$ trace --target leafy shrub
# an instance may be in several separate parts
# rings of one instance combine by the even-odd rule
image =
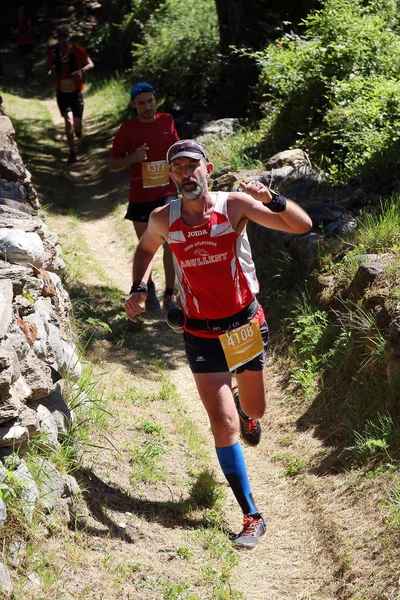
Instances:
[[[327,0],[322,10],[316,11],[305,19],[306,30],[304,37],[290,35],[267,47],[264,51],[252,54],[260,68],[259,92],[264,100],[264,109],[267,117],[264,123],[265,133],[278,145],[301,145],[316,160],[320,160],[333,179],[340,180],[363,173],[371,162],[383,163],[387,153],[395,155],[393,146],[400,137],[400,113],[397,100],[400,90],[397,79],[400,60],[400,37],[396,34],[399,23],[397,2],[378,0]]]
[[[138,77],[145,79],[149,78],[164,93],[171,97],[191,99],[199,102],[205,100],[207,90],[218,78],[220,59],[218,52],[219,35],[215,3],[211,0],[205,0],[201,3],[177,0],[165,0],[152,14],[144,26],[143,34],[144,42],[135,45],[133,51],[134,70]]]

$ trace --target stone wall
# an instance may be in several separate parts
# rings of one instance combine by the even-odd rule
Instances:
[[[60,277],[64,267],[60,245],[56,234],[49,229],[40,213],[38,198],[15,142],[13,124],[7,116],[0,115],[0,462],[0,482],[7,483],[9,471],[13,471],[13,477],[22,481],[27,500],[24,504],[28,520],[39,503],[41,510],[50,510],[63,498],[70,496],[77,487],[70,476],[61,476],[45,458],[38,457],[43,475],[40,482],[35,482],[23,458],[33,441],[46,450],[56,449],[67,432],[73,419],[73,412],[64,400],[63,391],[66,384],[77,380],[82,372],[71,327],[72,311],[70,299]],[[0,588],[12,592],[11,578],[5,566],[0,563]],[[0,496],[0,527],[8,517],[6,507]],[[24,541],[16,539],[12,544],[18,546],[19,554]],[[13,553],[10,547],[9,558],[11,565]]]
[[[71,302],[60,277],[64,265],[57,235],[51,232],[38,211],[39,203],[28,172],[24,166],[14,140],[14,131],[10,118],[0,115],[0,458],[15,451],[20,455],[24,453],[31,439],[39,433],[46,433],[50,444],[57,445],[57,438],[65,434],[65,423],[58,415],[59,410],[64,411],[68,420],[70,412],[62,405],[61,380],[79,377],[81,369],[70,324],[72,316]]]

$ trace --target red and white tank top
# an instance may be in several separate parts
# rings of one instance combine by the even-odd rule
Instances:
[[[234,230],[230,222],[227,211],[227,200],[230,193],[218,192],[213,212],[202,224],[192,227],[185,225],[181,217],[181,198],[174,200],[170,203],[170,213],[168,242],[173,254],[181,307],[187,317],[199,319],[217,319],[227,317],[235,314],[250,304],[259,291],[259,287],[246,230],[239,235]],[[187,330],[196,335],[202,337],[217,337],[217,333],[199,330],[193,331]]]

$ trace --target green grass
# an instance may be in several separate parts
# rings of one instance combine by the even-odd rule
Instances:
[[[259,147],[262,137],[259,131],[244,127],[242,127],[228,136],[221,138],[212,138],[206,142],[206,147],[210,161],[214,164],[215,171],[217,171],[229,165],[232,171],[246,169],[263,169],[263,162],[261,158],[261,151]]]
[[[132,111],[128,107],[130,100],[130,83],[123,77],[121,78],[108,78],[101,80],[97,80],[87,86],[85,94],[85,101],[87,109],[93,117],[95,121],[102,125],[102,129],[119,126],[130,114],[132,117]]]

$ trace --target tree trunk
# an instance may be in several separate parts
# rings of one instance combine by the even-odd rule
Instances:
[[[301,20],[307,15],[310,10],[319,4],[319,0],[300,0],[296,3],[291,0],[215,0],[220,32],[220,50],[224,60],[224,67],[221,74],[220,91],[222,98],[230,97],[230,104],[233,113],[240,113],[248,103],[252,88],[257,82],[257,70],[253,60],[240,56],[232,51],[231,47],[244,48],[255,50],[265,47],[268,43],[281,36],[284,30],[292,29],[296,31]],[[283,29],[281,25],[283,21],[292,23]]]

